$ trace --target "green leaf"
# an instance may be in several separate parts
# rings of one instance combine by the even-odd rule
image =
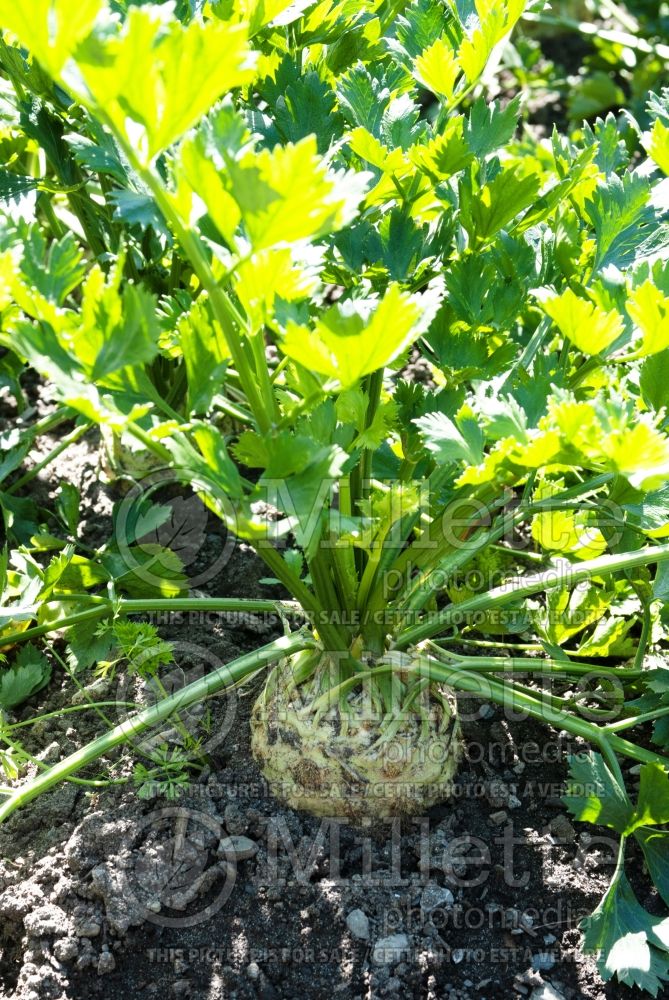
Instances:
[[[483,71],[495,45],[504,34],[504,18],[502,5],[492,5],[488,7],[489,15],[481,20],[480,25],[467,37],[462,42],[458,52],[458,61],[464,72],[467,82],[471,84],[478,80]]]
[[[169,8],[132,6],[120,31],[90,36],[77,48],[76,59],[89,96],[84,98],[101,110],[144,162],[149,162],[176,141],[208,111],[217,99],[227,92],[252,80],[254,61],[248,45],[245,25],[213,20],[205,23],[195,18],[186,28],[169,16]]]
[[[158,504],[151,502],[147,497],[141,496],[130,505],[125,500],[114,506],[113,515],[114,520],[113,535],[117,542],[122,539],[124,545],[130,545],[145,537],[154,533],[172,517],[174,509],[168,504]]]
[[[67,661],[70,669],[80,672],[98,663],[109,659],[116,645],[116,641],[111,626],[107,623],[102,624],[97,621],[90,621],[68,628],[64,634],[68,644]]]
[[[433,412],[412,421],[422,433],[427,449],[432,453],[439,464],[463,460],[471,464],[479,464],[483,458],[483,433],[476,421],[461,414],[456,415],[452,421],[445,413]]]
[[[665,485],[669,476],[669,439],[648,421],[642,418],[633,427],[628,427],[625,433],[613,431],[602,442],[602,455],[606,457],[608,467],[624,475],[633,487],[645,491],[654,491]]]
[[[93,341],[94,329],[99,339],[99,350],[96,355],[90,377],[95,382],[120,369],[150,361],[157,353],[158,330],[154,297],[144,289],[138,286],[127,285],[122,296],[115,302],[105,295],[104,283],[99,272],[92,272],[86,284],[82,313],[86,326],[86,335]]]
[[[91,172],[109,175],[121,184],[125,186],[128,182],[127,174],[110,137],[101,132],[100,140],[105,142],[105,145],[99,145],[87,136],[74,133],[63,137],[73,152],[76,162]],[[117,196],[122,192],[116,192]]]
[[[0,454],[0,482],[7,478],[10,474],[20,467],[33,446],[33,436],[25,432],[21,433],[19,429],[15,427],[0,433],[0,445],[2,450]]]
[[[465,129],[465,139],[470,150],[477,158],[483,158],[509,142],[516,131],[520,110],[520,94],[502,108],[497,100],[488,105],[483,97],[478,98],[471,107]]]
[[[581,923],[585,931],[584,950],[596,953],[598,969],[604,980],[609,981],[615,975],[619,982],[629,986],[636,986],[656,996],[669,979],[669,918],[652,917],[638,902],[625,875],[621,872],[616,878],[593,914]]]
[[[605,120],[597,118],[593,130],[587,122],[583,128],[586,138],[596,146],[595,162],[599,169],[608,176],[629,163],[629,155],[626,145],[620,134],[615,116],[609,112]]]
[[[452,13],[440,3],[433,0],[414,0],[414,2],[406,6],[398,18],[394,27],[394,38],[388,39],[388,47],[409,69],[412,61],[443,35],[445,28],[449,33],[454,29]]]
[[[39,531],[39,525],[36,519],[38,515],[37,508],[34,500],[17,497],[0,492],[0,509],[4,515],[4,520],[8,535],[20,543],[28,545],[32,536],[36,535]]]
[[[224,439],[215,427],[198,422],[194,438],[196,443],[202,450],[201,454],[189,438],[179,433],[171,434],[170,445],[175,469],[187,475],[190,479],[192,489],[199,495],[200,499],[224,521],[230,530],[240,533],[242,525],[240,514],[233,502],[241,498],[243,493],[240,475],[227,452]]]
[[[51,676],[51,667],[45,656],[32,643],[28,643],[21,648],[10,668],[0,668],[0,708],[9,709],[19,705],[48,684]]]
[[[207,467],[223,488],[229,497],[238,498],[243,497],[243,491],[240,474],[228,454],[224,435],[210,423],[193,421],[191,425],[192,435],[205,461]]]
[[[285,513],[298,543],[304,550],[308,558],[313,558],[320,540],[324,523],[323,512],[332,490],[333,485],[340,475],[348,458],[347,453],[336,446],[324,447],[315,447],[308,438],[298,439],[285,437],[271,441],[271,452],[267,469],[260,482],[268,502]]]
[[[55,502],[57,512],[63,521],[71,535],[76,536],[80,517],[80,511],[81,499],[79,491],[73,484],[63,481],[59,487]]]
[[[669,603],[669,567],[666,563],[662,563],[657,569],[656,575],[653,586],[653,597],[665,603]]]
[[[14,201],[19,199],[26,194],[39,188],[40,184],[39,178],[17,174],[0,168],[0,201]]]
[[[316,136],[309,136],[296,143],[258,151],[245,144],[235,156],[223,144],[225,132],[217,137],[218,123],[228,131],[230,120],[219,116],[212,126],[213,131],[208,140],[204,132],[181,148],[180,171],[192,189],[206,205],[214,221],[226,239],[231,240],[241,220],[247,238],[255,251],[315,238],[342,228],[353,218],[367,185],[367,174],[334,173],[318,155]],[[220,172],[212,160],[218,148],[226,169]]]
[[[281,347],[284,353],[304,366],[331,378],[337,379],[343,388],[351,387],[362,377],[390,363],[416,339],[429,323],[432,301],[429,296],[411,295],[401,291],[398,285],[392,284],[381,300],[350,300],[334,305],[319,318],[314,330],[289,322]]]
[[[616,656],[622,658],[633,656],[636,650],[636,640],[627,636],[635,623],[634,619],[630,617],[620,617],[610,614],[597,622],[593,631],[587,638],[579,642],[579,655],[585,657],[601,657]]]
[[[549,551],[566,553],[580,559],[593,558],[602,554],[607,548],[606,542],[601,532],[597,527],[595,517],[589,512],[579,512],[554,510],[541,512],[532,519],[531,535],[541,547]]]
[[[390,91],[384,83],[372,76],[368,68],[359,63],[337,81],[337,94],[345,118],[351,125],[362,127],[379,140],[381,134],[381,123],[390,99]]]
[[[669,407],[669,382],[666,377],[669,364],[669,348],[647,358],[641,368],[640,372],[639,385],[644,402],[654,410],[658,411],[664,407]]]
[[[380,245],[379,263],[383,264],[392,279],[398,281],[407,281],[430,250],[427,227],[419,228],[407,210],[394,209],[385,214],[379,225],[378,233]]]
[[[426,142],[418,144],[411,149],[409,154],[412,161],[415,164],[437,182],[444,180],[468,166],[474,159],[469,143],[464,134],[464,120],[462,115],[448,120],[441,134],[433,137]]]
[[[620,179],[614,175],[610,176],[606,184],[598,187],[590,201],[586,202],[585,210],[595,229],[596,241],[594,268],[599,271],[611,264],[621,268],[633,262],[636,258],[643,239],[652,233],[655,222],[655,213],[650,203],[648,181],[637,174],[627,173]]]
[[[62,566],[58,566],[57,559],[53,560],[45,576],[45,584],[52,584],[60,590],[78,592],[84,592],[102,584],[106,584],[110,578],[107,573],[98,562],[78,555],[74,555]],[[43,592],[42,597],[46,597]]]
[[[648,828],[638,828],[634,834],[636,839],[641,846],[650,877],[665,903],[669,905],[669,832]]]
[[[626,310],[631,318],[642,333],[642,339],[637,351],[643,356],[657,354],[669,348],[669,297],[663,294],[650,280],[646,280],[631,293],[626,305]]]
[[[109,552],[102,555],[100,560],[102,565],[114,580],[117,590],[133,598],[174,597],[182,595],[187,589],[187,582],[182,561],[173,551],[156,543],[150,542],[125,547],[122,553]]]
[[[628,497],[623,497],[620,502],[621,506],[628,516],[628,520],[633,524],[654,537],[661,537],[660,533],[669,523],[669,485],[665,485],[656,490],[645,493],[633,493]],[[658,569],[665,568],[663,563]]]
[[[47,72],[57,78],[67,61],[74,53],[80,41],[90,33],[96,19],[103,9],[102,0],[82,0],[74,6],[67,0],[32,0],[28,3],[0,0],[0,20],[4,30],[14,33],[38,60]]]
[[[384,112],[381,124],[381,141],[391,150],[396,149],[406,151],[417,142],[422,141],[427,132],[427,126],[425,122],[420,120],[420,107],[414,102],[408,93],[392,99]]]
[[[86,270],[82,252],[72,234],[68,233],[59,240],[55,240],[47,247],[46,240],[37,226],[33,226],[24,248],[21,271],[27,285],[49,302],[61,307],[69,294],[81,283]]]
[[[110,204],[114,206],[114,219],[123,223],[129,227],[136,227],[145,230],[151,227],[158,232],[167,232],[164,220],[153,198],[147,194],[130,190],[119,190],[110,191],[107,197]]]
[[[669,174],[669,128],[658,118],[654,123],[651,130],[648,151],[649,155],[665,174]]]
[[[276,102],[273,109],[273,125],[283,141],[296,142],[310,135],[316,135],[318,152],[322,155],[326,153],[335,139],[341,137],[343,129],[341,119],[335,109],[336,97],[328,84],[323,81],[317,72],[312,71],[307,73],[288,86]]]
[[[569,757],[569,777],[565,794],[563,800],[568,810],[577,820],[610,827],[622,834],[627,828],[634,811],[631,801],[611,773],[600,753],[589,752]]]
[[[418,82],[445,101],[450,102],[453,97],[457,80],[461,72],[461,67],[457,60],[453,47],[446,38],[440,38],[434,42],[415,59],[414,66],[414,73]]]
[[[641,766],[639,792],[635,811],[624,833],[628,834],[633,832],[639,827],[662,824],[669,822],[669,776],[661,765],[654,763],[647,763]]]
[[[26,322],[20,322],[13,325],[12,338],[15,349],[25,357],[35,369],[50,379],[57,397],[90,420],[106,424],[117,429],[126,425],[128,421],[138,419],[149,411],[155,390],[147,378],[133,369],[124,369],[109,378],[115,380],[115,393],[102,391],[82,376],[87,366],[76,360],[65,351],[53,329],[46,323],[36,325]],[[82,341],[80,337],[77,347],[81,350]],[[37,525],[31,533],[37,533]],[[90,358],[91,367],[95,361]]]
[[[287,302],[295,302],[313,295],[318,285],[317,269],[306,264],[301,266],[295,252],[287,248],[273,248],[256,253],[243,261],[237,269],[235,289],[254,331],[266,325],[276,324],[275,309],[276,298],[280,298]]]
[[[195,301],[188,312],[179,321],[177,328],[187,374],[189,408],[193,414],[200,415],[208,412],[216,393],[220,390],[230,355],[224,336],[218,325],[214,323],[207,298],[202,297]]]
[[[588,585],[573,588],[565,587],[550,588],[546,596],[546,608],[535,616],[536,625],[552,643],[559,645],[601,619],[611,605],[612,594],[589,582]]]
[[[540,179],[538,175],[533,173],[521,175],[516,167],[510,167],[499,172],[493,180],[483,186],[479,192],[473,193],[470,186],[461,182],[460,186],[461,212],[463,225],[472,238],[480,240],[489,240],[498,232],[505,227],[522,211],[530,206],[535,200],[539,189]]]
[[[555,322],[563,336],[567,337],[582,353],[589,355],[600,354],[613,344],[623,333],[623,321],[617,310],[606,311],[594,302],[578,296],[570,287],[560,295],[544,299],[541,303],[542,310]]]

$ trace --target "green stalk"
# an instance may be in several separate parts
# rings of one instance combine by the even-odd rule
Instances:
[[[529,652],[545,653],[545,649],[540,643],[516,643],[500,641],[491,641],[468,638],[457,634],[452,637],[436,640],[438,645],[456,643],[460,645],[471,646],[482,649],[500,649]],[[566,659],[576,658],[591,655],[572,649],[563,649]],[[641,674],[641,670],[635,670],[635,674]],[[606,669],[597,667],[596,669]]]
[[[30,754],[18,743],[14,741],[5,734],[3,734],[2,741],[8,748],[16,754],[16,759],[23,763],[31,763],[43,773],[48,769],[48,765],[34,756]],[[128,779],[111,780],[113,779],[86,779],[69,776],[63,780],[73,784],[89,787],[95,787],[99,788],[108,787],[114,784],[125,784]]]
[[[505,380],[502,390],[511,385],[517,372],[520,371],[528,371],[546,336],[550,330],[553,321],[548,317],[543,317],[531,337],[521,356],[512,366]]]
[[[441,611],[408,629],[396,639],[395,648],[405,649],[437,634],[444,626],[456,624],[468,615],[506,605],[515,601],[558,586],[572,586],[596,576],[603,576],[645,565],[662,562],[669,559],[669,542],[663,545],[648,547],[630,553],[598,557],[564,569],[552,569],[539,574],[517,577],[494,589]]]
[[[500,544],[490,544],[491,550],[499,552],[518,559],[525,559],[530,562],[539,563],[543,563],[547,560],[545,553],[536,552],[531,550],[516,549]]]
[[[299,632],[279,639],[216,669],[155,705],[133,715],[110,731],[102,735],[32,779],[15,791],[0,807],[0,823],[7,819],[12,813],[59,783],[139,734],[169,718],[173,714],[200,702],[224,689],[233,685],[270,663],[312,646],[314,642]]]
[[[449,565],[448,560],[453,557],[454,547],[448,544],[437,544],[436,549],[422,548],[424,541],[420,539],[403,551],[393,567],[394,571],[405,572],[412,562],[422,571],[419,577],[409,581],[403,593],[395,601],[396,605],[410,597],[417,586],[421,585],[422,593],[416,606],[409,605],[413,611],[421,609],[438,588],[430,583],[430,574],[438,572],[443,576],[444,564]],[[562,509],[572,501],[598,491],[613,478],[612,474],[601,474],[585,483],[581,483],[545,500],[529,504],[521,502],[520,506],[510,514],[503,512],[500,519],[501,536],[495,528],[489,528],[489,540],[503,536],[507,528],[513,528],[541,511]],[[460,568],[481,549],[473,547],[471,537],[459,552],[464,552],[464,557],[456,557],[451,568]],[[430,523],[434,523],[445,513],[446,507],[434,513]],[[487,507],[480,513],[491,514],[501,501]],[[485,548],[490,541],[480,546]],[[426,538],[430,538],[429,529]],[[582,505],[576,505],[577,510]]]
[[[327,619],[327,610],[284,560],[279,551],[269,543],[259,545],[254,549],[272,571],[275,576],[298,601],[306,613],[316,616],[316,627],[318,632],[327,648],[332,651],[345,651],[348,647],[347,639],[336,626],[327,621],[323,621],[324,613]]]
[[[50,195],[47,191],[41,190],[35,205],[43,212],[46,221],[50,227],[53,234],[58,240],[65,235],[65,229],[60,221],[55,214],[51,201]]]
[[[368,387],[368,403],[365,421],[365,430],[372,426],[377,411],[379,406],[383,387],[384,368],[380,368],[369,376]],[[360,476],[361,498],[367,497],[369,491],[369,482],[371,474],[372,452],[370,448],[364,448],[360,460]]]
[[[506,518],[503,514],[497,525],[489,530],[480,531],[468,539],[462,548],[456,549],[447,554],[437,565],[421,574],[414,580],[400,607],[401,611],[415,612],[423,609],[435,592],[435,585],[434,574],[439,573],[441,577],[449,576],[472,560],[491,543],[503,537],[508,527]]]
[[[251,345],[255,363],[255,368],[266,410],[271,419],[272,423],[277,423],[280,415],[267,362],[265,351],[265,341],[262,329],[253,335],[249,334],[248,339]]]
[[[327,610],[327,599],[324,593],[321,599],[313,594],[290,567],[271,543],[261,541],[253,546],[258,555],[272,571],[276,577],[300,603],[305,611],[322,617],[322,612]],[[346,638],[337,627],[321,620],[319,627],[319,633],[330,650],[345,650],[348,645]],[[151,450],[170,465],[172,460],[168,449],[134,424],[129,424],[128,429]]]
[[[60,718],[66,715],[83,711],[96,711],[103,708],[137,708],[136,702],[113,701],[91,702],[86,704],[66,706],[57,710],[31,717],[25,720],[16,723],[5,725],[4,730],[12,731],[46,721],[52,718]]]
[[[352,548],[345,546],[339,546],[335,544],[331,550],[331,563],[341,607],[348,610],[357,607],[358,579],[356,574]]]
[[[593,664],[574,664],[552,659],[532,659],[524,657],[477,657],[449,653],[430,640],[426,640],[426,645],[435,649],[435,655],[444,657],[464,668],[480,672],[495,672],[502,673],[518,671],[518,672],[572,675],[590,675],[636,679],[648,672],[632,668],[600,667]]]
[[[342,611],[340,605],[331,574],[329,560],[323,556],[326,550],[321,548],[319,543],[313,556],[307,562],[314,590],[322,609],[330,613]]]
[[[637,715],[630,718],[626,718],[613,723],[610,723],[604,727],[610,733],[614,733],[626,729],[632,728],[650,721],[654,721],[669,714],[669,705],[665,707]]]
[[[70,446],[86,434],[92,425],[90,422],[86,422],[78,426],[61,440],[58,445],[51,450],[45,457],[11,485],[5,492],[11,495],[22,488],[39,475],[40,472],[50,464],[63,452]]]
[[[201,284],[209,296],[213,311],[223,333],[246,396],[260,431],[264,433],[270,430],[275,403],[262,398],[257,382],[259,375],[249,364],[238,329],[245,326],[243,318],[218,283],[211,267],[205,250],[198,235],[184,224],[159,176],[152,168],[142,165],[133,148],[122,133],[117,130],[101,109],[94,108],[96,115],[101,118],[112,133],[132,167],[153,196],[159,209],[171,227]]]
[[[203,287],[208,293],[214,313],[223,333],[252,412],[261,433],[269,432],[272,417],[267,412],[256,383],[256,373],[249,366],[241,339],[237,332],[235,311],[226,294],[219,286],[209,264],[204,250],[197,235],[183,225],[160,182],[150,170],[142,168],[135,164],[142,179],[150,189],[161,211],[173,229],[177,238],[188,258]]]
[[[634,667],[638,669],[642,668],[651,638],[652,628],[652,615],[650,602],[645,597],[640,588],[631,580],[632,588],[638,596],[642,606],[642,620],[641,633],[634,660]]]
[[[379,610],[388,603],[384,588],[385,574],[391,570],[400,574],[405,571],[415,549],[410,543],[411,536],[424,513],[420,510],[401,518],[399,532],[393,524],[393,530],[384,540],[382,553],[376,571],[367,604],[369,611]],[[428,478],[426,487],[429,494],[438,491],[451,475],[452,467],[445,464],[435,468]]]
[[[38,420],[34,424],[26,426],[25,431],[36,437],[40,434],[47,433],[63,423],[79,415],[68,406],[62,406]]]
[[[351,512],[354,516],[360,513],[359,503],[369,495],[369,483],[372,455],[370,449],[361,448],[359,460],[349,475],[349,483]],[[367,376],[364,381],[364,387],[367,400],[367,406],[363,429],[367,430],[372,424],[378,407],[383,386],[384,369],[381,368]],[[365,554],[363,550],[357,548],[354,553],[356,568],[359,577],[363,574],[365,562]]]
[[[43,636],[67,627],[80,624],[98,619],[112,613],[111,607],[96,606],[95,608],[69,616],[58,621],[30,627],[21,631],[16,631],[0,637],[0,648],[9,646]],[[11,607],[4,609],[11,612]]]
[[[170,612],[186,611],[205,612],[222,612],[271,613],[291,615],[302,615],[300,607],[294,603],[275,600],[220,598],[209,598],[121,599],[115,602],[105,598],[98,598],[99,602],[94,608],[47,623],[11,633],[0,637],[0,648],[13,645],[76,625],[117,614],[138,614],[163,611]],[[11,608],[6,608],[5,612],[11,612]]]
[[[420,656],[414,668],[420,675],[501,705],[508,708],[526,711],[528,715],[558,729],[564,729],[598,746],[610,761],[613,751],[644,763],[658,763],[669,770],[669,758],[644,749],[594,724],[574,716],[570,713],[543,704],[526,693],[517,691],[514,684],[498,682],[487,677],[462,671],[454,667],[441,665],[429,657]]]
[[[370,591],[377,575],[383,552],[383,542],[376,538],[368,555],[368,560],[361,579],[358,591],[357,603],[359,609],[364,611],[366,607]]]
[[[218,407],[234,419],[244,425],[249,425],[253,423],[253,417],[251,413],[221,394],[216,396],[216,402]]]

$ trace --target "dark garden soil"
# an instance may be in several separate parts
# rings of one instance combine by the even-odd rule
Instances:
[[[160,796],[143,799],[132,781],[102,789],[72,783],[60,786],[13,816],[0,830],[0,996],[13,1000],[108,998],[322,998],[529,998],[543,1000],[632,996],[626,988],[602,985],[591,959],[580,954],[578,921],[597,904],[611,871],[614,846],[606,831],[572,825],[560,800],[567,753],[583,745],[528,721],[509,719],[496,706],[460,700],[467,750],[451,799],[418,819],[361,831],[336,820],[322,821],[282,807],[269,795],[249,750],[249,716],[259,679],[236,692],[213,700],[206,730],[196,712],[182,721],[191,731],[205,732],[207,763],[177,803]],[[229,546],[220,528],[191,497],[162,484],[163,496],[172,496],[171,544],[180,552],[201,593],[272,596],[258,558],[243,545]],[[160,619],[161,634],[175,644],[173,687],[280,634],[280,622],[251,617],[192,614]],[[92,432],[31,487],[46,508],[61,477],[81,487],[85,539],[98,545],[109,533],[114,492],[101,482],[96,435]],[[92,712],[51,719],[31,729],[25,745],[48,763],[75,749],[103,727]],[[71,680],[57,667],[50,687],[19,712],[22,719],[82,700]],[[122,702],[135,692],[122,675],[109,682],[94,682],[94,697]],[[654,909],[638,857],[630,868],[640,899]],[[128,754],[116,758],[110,771],[117,779],[131,774]],[[122,719],[121,706],[108,721]],[[153,747],[170,735],[155,736]],[[100,777],[100,766],[86,777]]]

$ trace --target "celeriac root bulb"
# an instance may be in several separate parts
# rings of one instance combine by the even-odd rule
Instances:
[[[388,683],[394,682],[401,687],[403,696],[393,712],[384,711],[377,687],[362,681],[342,696],[329,699],[323,681],[328,669],[326,654],[308,681],[296,684],[294,664],[284,662],[274,670],[252,711],[252,750],[273,795],[287,805],[319,816],[340,817],[354,823],[394,816],[415,815],[448,798],[461,751],[461,734],[454,694],[450,689],[415,679],[409,684],[390,674]]]

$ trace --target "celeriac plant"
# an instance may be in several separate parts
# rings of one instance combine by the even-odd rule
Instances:
[[[651,100],[652,129],[628,149],[612,115],[574,136],[516,137],[520,98],[503,105],[485,99],[485,68],[524,12],[521,2],[236,2],[147,5],[0,0],[5,37],[0,52],[13,153],[1,177],[2,194],[16,203],[33,196],[37,221],[7,222],[0,239],[0,288],[5,380],[21,403],[21,367],[25,362],[46,378],[65,415],[79,414],[74,436],[99,423],[127,476],[162,467],[192,488],[235,536],[251,544],[291,600],[188,596],[177,557],[159,545],[140,547],[137,525],[124,541],[133,569],[114,544],[93,555],[77,551],[76,494],[63,487],[57,511],[62,532],[24,530],[17,482],[3,488],[2,501],[13,549],[5,559],[1,643],[8,648],[62,629],[74,651],[83,634],[104,641],[121,618],[146,611],[199,609],[281,612],[287,634],[145,709],[6,796],[0,820],[51,786],[178,711],[273,664],[251,719],[253,751],[274,792],[293,806],[353,820],[422,811],[444,797],[456,769],[461,739],[454,692],[471,692],[589,740],[598,753],[574,760],[569,805],[577,818],[607,823],[621,835],[621,859],[610,890],[588,928],[586,944],[599,952],[601,973],[656,991],[669,976],[669,920],[656,921],[634,900],[624,876],[624,843],[635,835],[662,896],[669,904],[664,865],[669,795],[666,669],[648,669],[648,645],[664,636],[669,524],[666,364],[669,356],[669,234],[663,173],[669,172],[669,93]],[[641,787],[635,808],[624,789],[619,754],[641,763]],[[3,479],[20,467],[36,431],[9,447]],[[620,734],[653,720],[658,751]],[[406,377],[411,348],[418,347],[425,382]],[[514,671],[553,683],[551,693],[513,679]],[[622,685],[624,702],[613,722],[610,702]],[[520,565],[539,560],[538,572],[513,576]],[[29,549],[56,553],[44,568]],[[37,689],[29,671],[23,677],[25,698]],[[161,517],[143,510],[144,528]]]

